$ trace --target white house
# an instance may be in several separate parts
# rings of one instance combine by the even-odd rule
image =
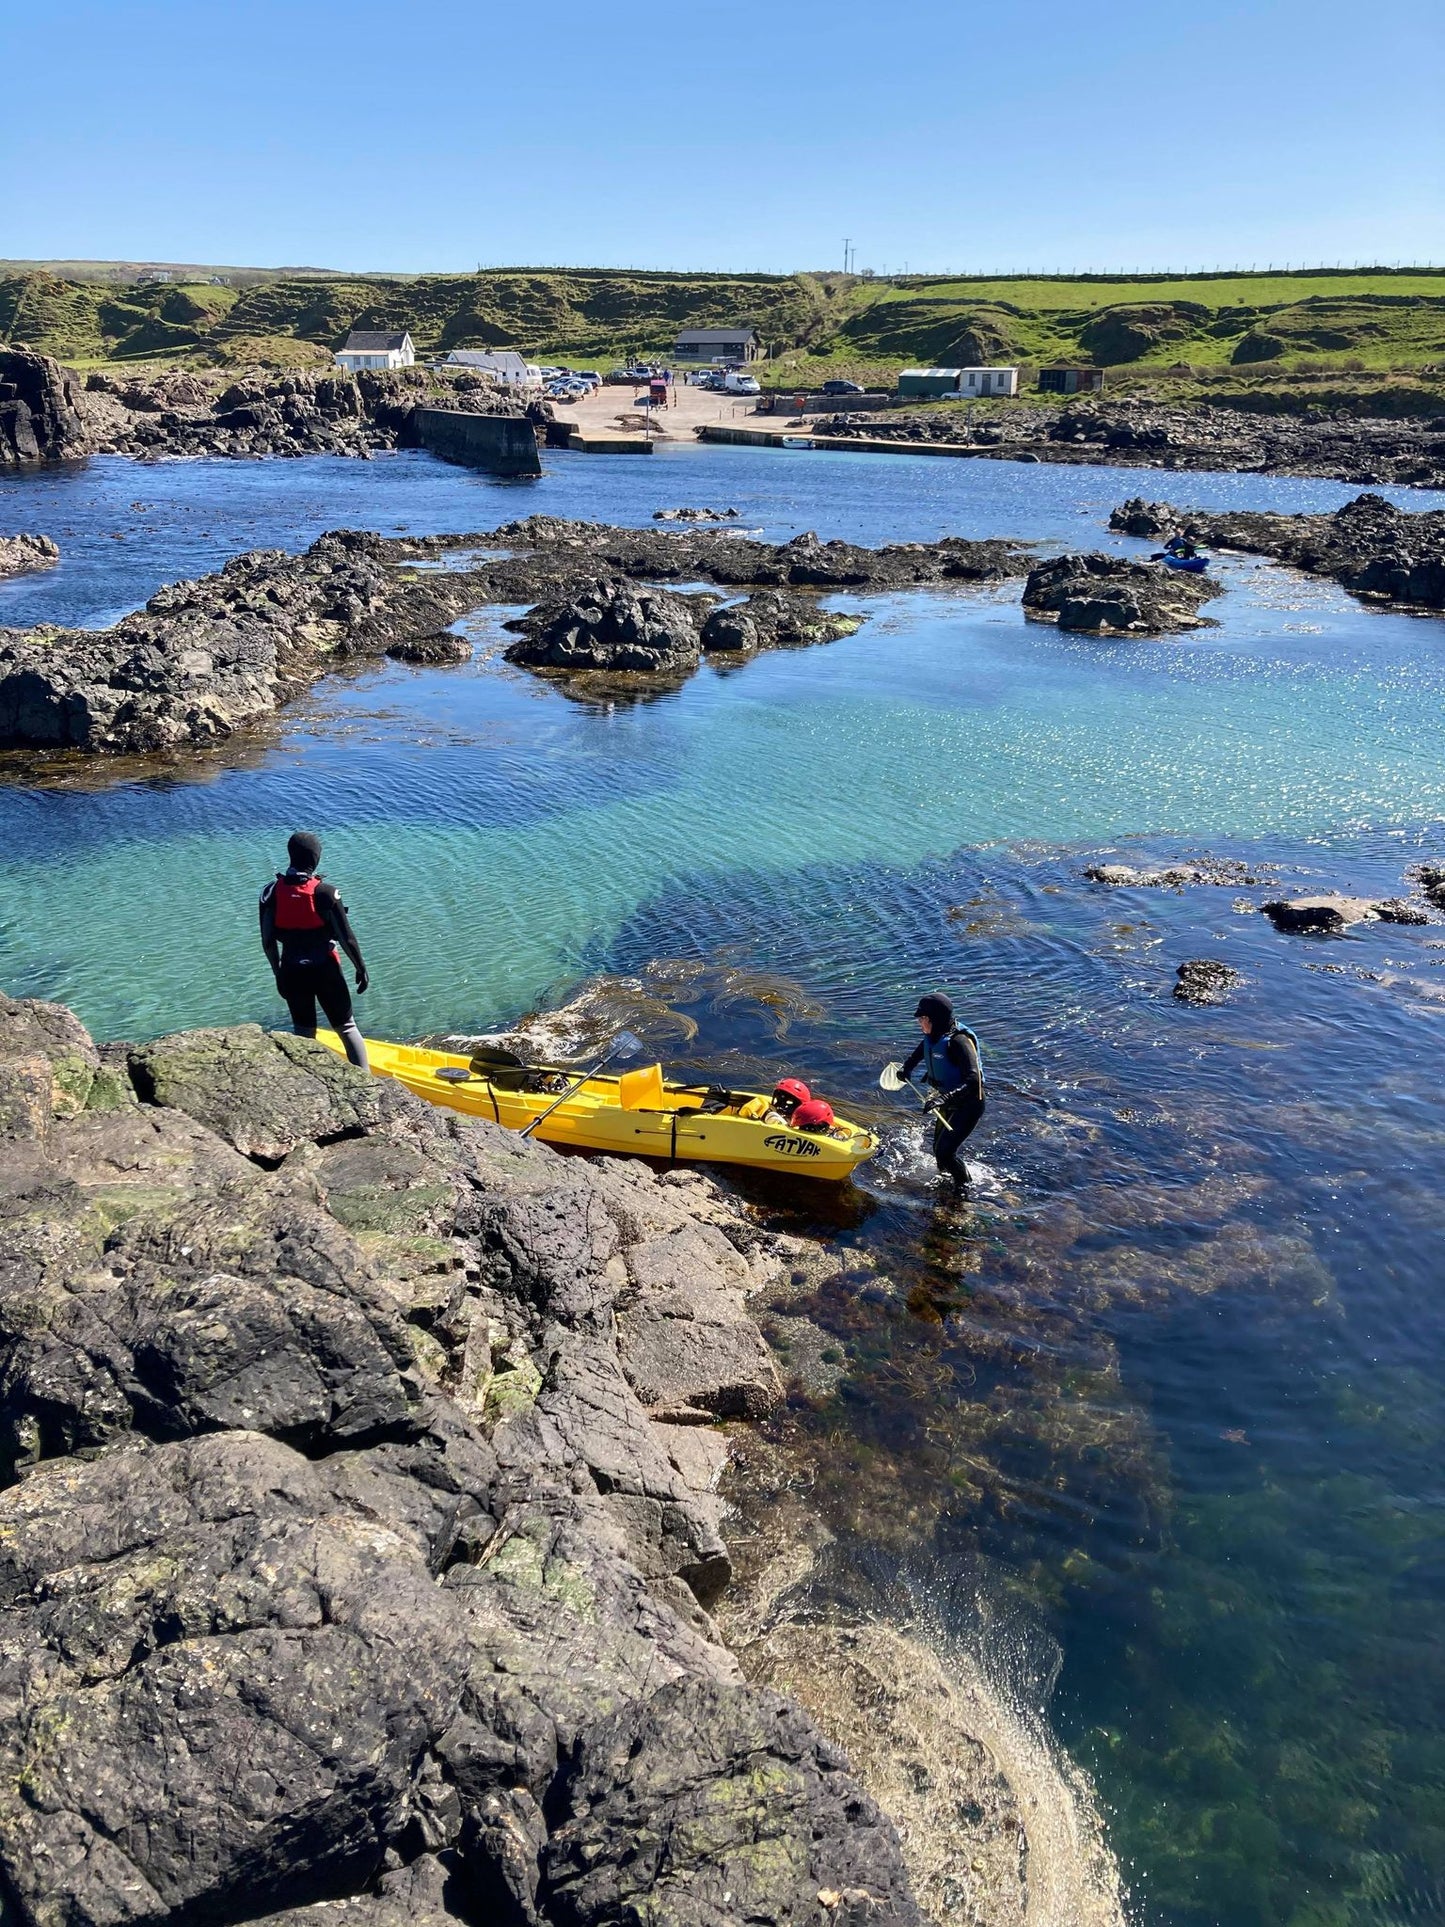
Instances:
[[[960,370],[959,392],[966,396],[1012,396],[1018,394],[1019,370],[1017,366],[973,367]]]
[[[350,371],[393,369],[412,365],[416,357],[409,332],[352,330],[342,349],[335,354],[335,364]]]
[[[543,385],[540,367],[527,362],[520,352],[515,350],[482,351],[478,350],[453,350],[447,355],[444,366],[469,369],[489,376],[500,385],[521,393],[540,394]]]

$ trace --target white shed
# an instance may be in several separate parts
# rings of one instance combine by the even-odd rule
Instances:
[[[543,384],[540,369],[537,365],[528,363],[518,350],[483,351],[479,350],[454,350],[446,356],[445,367],[469,369],[489,376],[500,385],[521,393],[540,393]]]
[[[1018,394],[1019,370],[1017,366],[998,366],[994,367],[973,367],[960,370],[959,392],[966,396],[1012,396]]]
[[[392,369],[412,365],[416,357],[409,332],[352,330],[342,349],[335,354],[335,364],[351,371]]]

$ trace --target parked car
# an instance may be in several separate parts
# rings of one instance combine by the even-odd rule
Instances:
[[[597,371],[574,371],[575,379],[582,381],[594,390],[602,386],[602,377]]]
[[[843,379],[831,379],[823,383],[820,392],[825,395],[857,395],[865,392],[862,385],[854,381]]]
[[[737,395],[758,395],[761,391],[759,382],[750,375],[730,371],[724,378],[722,385],[725,392]]]

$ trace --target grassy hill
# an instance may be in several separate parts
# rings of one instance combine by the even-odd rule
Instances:
[[[459,347],[514,346],[542,359],[610,364],[628,353],[669,354],[679,326],[748,323],[757,329],[771,357],[762,374],[770,386],[810,386],[835,373],[891,385],[902,365],[1065,361],[1107,366],[1113,385],[1261,387],[1326,377],[1363,387],[1404,380],[1431,389],[1445,360],[1445,270],[1320,271],[1239,275],[1032,278],[912,277],[878,281],[824,274],[712,275],[590,269],[496,269],[465,275],[411,277],[246,271],[246,283],[118,281],[33,267],[7,274],[0,262],[0,339],[33,345],[78,365],[163,359],[294,364],[325,361],[353,327],[407,327],[423,356]]]

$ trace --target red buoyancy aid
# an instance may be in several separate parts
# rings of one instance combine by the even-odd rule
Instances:
[[[328,927],[314,903],[318,880],[314,875],[300,882],[278,874],[274,892],[275,928],[279,934],[319,933]]]

